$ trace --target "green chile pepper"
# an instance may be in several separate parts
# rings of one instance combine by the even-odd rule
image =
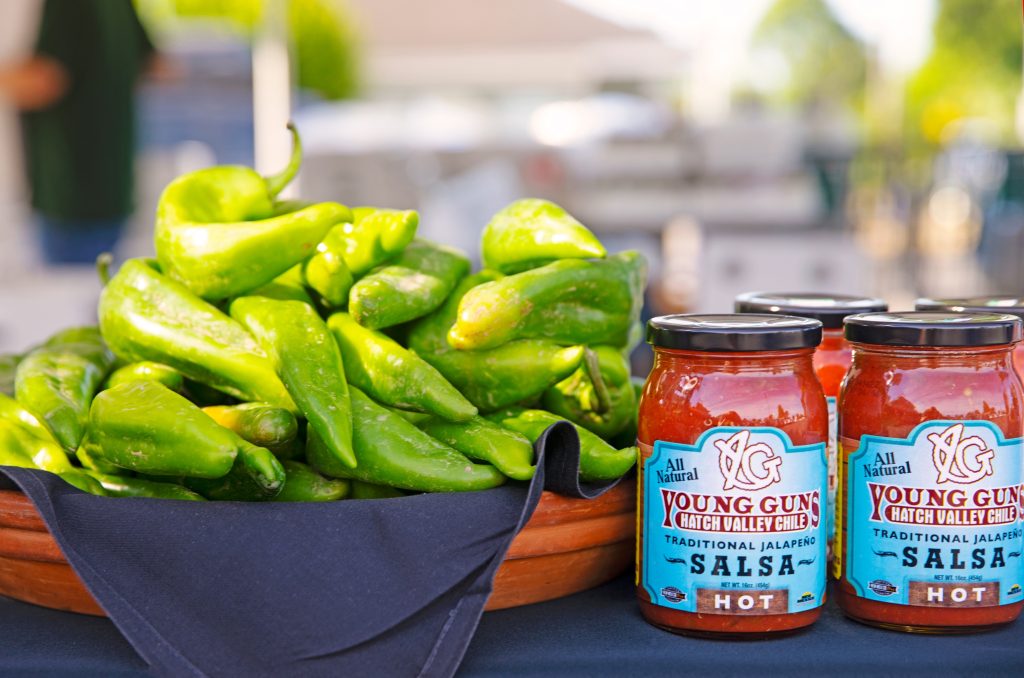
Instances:
[[[234,432],[249,443],[268,449],[280,458],[292,456],[293,443],[297,440],[299,429],[298,421],[290,411],[261,403],[244,403],[236,405],[224,405],[203,407],[202,411],[220,425]]]
[[[265,501],[273,499],[280,493],[286,483],[286,472],[280,461],[268,450],[242,441],[233,465],[227,475],[217,478],[186,477],[183,482],[190,489],[209,499],[225,501]]]
[[[89,433],[84,446],[89,456],[123,468],[152,475],[169,476],[185,475],[206,478],[220,478],[230,471],[240,450],[252,446],[233,432],[219,425],[188,400],[156,382],[134,381],[103,391],[93,400],[89,421]]]
[[[353,218],[348,208],[337,203],[320,203],[282,214],[276,214],[274,198],[295,175],[301,163],[301,144],[294,126],[289,126],[293,136],[293,155],[283,173],[265,179],[249,167],[233,166],[213,167],[185,174],[169,184],[159,199],[156,218],[155,239],[157,259],[168,276],[181,282],[196,295],[209,300],[225,299],[254,289],[269,282],[308,257],[333,225]]]
[[[459,421],[468,419],[477,414],[477,409],[433,367],[416,355],[381,333],[361,326],[346,313],[340,312],[330,316],[327,323],[341,350],[346,375],[350,384],[364,390],[377,400],[392,407],[430,413],[448,420]]]
[[[19,428],[42,441],[57,444],[57,441],[48,427],[35,415],[27,410],[24,406],[12,398],[0,393],[0,424],[9,423]]]
[[[377,499],[396,498],[406,496],[401,490],[383,485],[379,485],[352,480],[350,496],[351,499]]]
[[[59,443],[69,452],[74,452],[81,442],[91,401],[114,363],[114,356],[104,343],[98,328],[91,327],[68,330],[57,335],[27,355],[19,364],[16,372],[15,393],[18,401],[47,425]]]
[[[387,408],[391,411],[411,423],[418,426],[423,423],[433,418],[433,415],[427,413],[404,410],[396,408]]]
[[[620,449],[637,445],[637,431],[636,418],[628,423],[626,427],[621,431],[608,439],[609,444]]]
[[[638,406],[630,421],[622,431],[609,438],[609,441],[613,446],[621,448],[637,444],[638,425]],[[631,377],[631,383],[634,393],[635,400],[639,406],[639,403],[646,379],[639,377]]]
[[[198,298],[180,284],[160,274],[152,260],[133,259],[124,263],[119,271],[106,285],[100,297],[99,308],[100,327],[107,342],[117,356],[128,362],[150,360],[175,368],[187,378],[206,384],[244,401],[260,401],[295,411],[295,406],[265,353],[243,327],[212,305]]]
[[[352,426],[351,407],[341,351],[324,322],[311,306],[296,301],[281,301],[258,297],[242,297],[233,301],[230,308],[231,316],[249,329],[265,352],[269,355],[279,376],[306,419],[338,461],[348,466],[356,466],[356,458],[352,448]]]
[[[369,483],[416,491],[437,492],[482,490],[498,486],[504,482],[505,476],[492,466],[473,463],[462,454],[433,438],[388,409],[376,403],[353,385],[350,389],[353,412],[353,441],[358,461],[356,468],[349,468],[338,462],[328,451],[314,431],[310,430],[307,442],[307,461],[320,472],[332,477],[353,479]]]
[[[82,491],[91,494],[99,496],[108,496],[108,494],[100,482],[82,470],[76,469],[57,473],[64,481]]]
[[[138,380],[146,380],[158,382],[170,389],[180,393],[184,387],[184,378],[182,374],[173,368],[153,361],[140,361],[122,366],[111,373],[106,382],[106,389],[126,382]]]
[[[515,339],[544,339],[568,345],[583,344],[602,344],[625,345],[629,338],[630,328],[639,315],[646,276],[646,262],[638,252],[629,251],[601,260],[566,259],[477,286],[466,293],[459,306],[458,317],[448,336],[450,344],[456,349],[479,349],[494,348]]]
[[[23,443],[21,438],[16,435],[12,426],[6,422],[0,422],[0,466],[9,466],[23,468],[39,468],[22,447]]]
[[[0,356],[0,395],[14,396],[15,380],[16,369],[23,357],[21,354],[4,354]]]
[[[303,460],[305,453],[305,435],[301,435],[284,444],[265,448],[269,450],[281,461],[292,460]]]
[[[570,376],[545,392],[542,403],[545,409],[584,427],[605,439],[615,436],[629,425],[636,417],[637,403],[630,373],[630,366],[620,349],[610,346],[597,346],[592,349],[596,355],[600,376],[600,384],[608,388],[604,394],[586,368],[582,367]]]
[[[414,240],[397,259],[363,277],[350,289],[348,311],[357,322],[366,327],[377,329],[398,325],[431,313],[443,303],[459,281],[468,274],[470,267],[469,259],[457,250],[422,240]]]
[[[417,230],[419,218],[417,212],[412,210],[403,211],[370,207],[357,207],[352,210],[353,218],[352,223],[343,225],[342,257],[348,269],[354,277],[359,277],[403,251],[412,241]]]
[[[484,266],[506,273],[515,273],[546,264],[554,260],[571,258],[584,259],[605,257],[607,252],[596,236],[561,207],[551,202],[540,199],[529,198],[515,201],[497,213],[487,225],[482,235],[482,259]]]
[[[533,477],[535,470],[533,463],[534,452],[532,442],[521,434],[501,426],[482,417],[478,416],[464,422],[450,422],[434,418],[418,424],[419,428],[434,438],[450,446],[471,459],[491,463],[505,475],[512,479],[525,481]]]
[[[37,436],[31,428],[25,427],[10,419],[0,419],[0,465],[9,465],[30,468],[37,468],[60,474],[75,471],[66,453],[52,437],[45,439]]]
[[[644,342],[644,324],[637,318],[631,326],[628,335],[626,343],[620,347],[627,359],[638,346]],[[643,290],[640,291],[642,296]]]
[[[587,482],[613,480],[622,476],[637,462],[637,448],[633,447],[617,450],[589,430],[574,424],[579,436],[581,449],[580,456],[580,478]],[[566,420],[554,414],[541,410],[510,409],[487,417],[492,421],[518,432],[535,442],[548,427],[557,422]]]
[[[201,407],[224,405],[236,402],[236,399],[219,390],[199,381],[185,378],[183,394],[191,401]]]
[[[86,471],[90,472],[94,471],[102,474],[111,475],[126,475],[131,472],[100,459],[95,459],[89,453],[84,443],[76,451],[75,456],[80,464]]]
[[[482,411],[492,411],[538,397],[549,387],[573,373],[581,363],[584,353],[584,346],[564,347],[549,341],[529,339],[511,341],[497,348],[473,351],[453,349],[447,341],[448,332],[455,322],[460,301],[467,291],[479,284],[497,279],[500,275],[486,270],[463,279],[439,310],[413,324],[408,339],[409,348],[435,368],[473,404]]]
[[[295,461],[285,461],[281,463],[285,470],[287,478],[283,488],[272,500],[280,502],[318,502],[335,501],[347,497],[351,489],[350,481],[339,479],[332,479],[325,477],[306,464]]]
[[[205,501],[204,497],[178,484],[107,474],[93,471],[90,475],[100,483],[107,496],[118,497],[140,497],[195,501]]]
[[[340,224],[333,227],[317,246],[316,251],[302,266],[301,270],[303,279],[306,285],[317,293],[327,308],[343,308],[347,303],[350,290],[354,283],[354,277],[345,261],[344,253],[349,240],[346,231],[349,224]]]
[[[247,296],[258,296],[281,300],[291,300],[313,305],[314,302],[304,285],[301,265],[296,265],[270,282],[247,293]]]

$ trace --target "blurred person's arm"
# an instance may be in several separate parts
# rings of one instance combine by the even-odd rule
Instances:
[[[179,81],[184,77],[185,73],[183,66],[178,60],[168,57],[162,53],[153,51],[146,63],[143,75],[146,79],[160,83],[173,83]]]
[[[58,61],[45,56],[35,56],[9,67],[0,67],[0,96],[8,100],[17,108],[23,110],[41,110],[53,105],[64,95],[68,87],[67,73]]]
[[[89,20],[89,5],[79,0],[44,0],[36,39],[31,57],[9,68],[0,67],[0,94],[5,95],[18,108],[29,111],[43,110],[57,104],[73,85],[71,74],[75,71],[74,65],[82,59],[82,50],[89,48],[91,40],[82,38],[88,35],[93,22]]]

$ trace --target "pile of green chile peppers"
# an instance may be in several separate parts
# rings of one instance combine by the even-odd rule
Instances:
[[[0,464],[43,469],[90,493],[112,497],[169,500],[316,502],[359,499],[386,500],[411,493],[473,491],[534,477],[536,441],[550,425],[565,420],[574,423],[581,443],[581,479],[606,482],[627,473],[635,462],[637,392],[627,356],[637,342],[647,265],[638,252],[607,253],[599,239],[563,208],[542,199],[520,199],[496,213],[482,233],[481,254],[486,268],[472,273],[469,255],[419,237],[416,211],[277,200],[300,168],[303,148],[293,127],[293,157],[281,174],[266,178],[247,167],[213,167],[184,175],[171,183],[160,197],[155,226],[156,257],[125,260],[112,276],[109,256],[97,262],[104,288],[98,306],[99,327],[72,328],[21,354],[0,356]]]

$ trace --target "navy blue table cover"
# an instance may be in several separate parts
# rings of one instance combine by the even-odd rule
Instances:
[[[496,677],[693,676],[880,676],[1013,676],[1024,673],[1024,621],[994,632],[975,635],[946,637],[905,635],[866,627],[845,619],[831,603],[819,623],[803,634],[770,641],[716,641],[677,637],[650,626],[641,619],[633,598],[632,577],[627,575],[602,587],[556,601],[484,614],[458,673],[459,677]],[[146,676],[146,665],[109,621],[54,611],[0,598],[0,676]]]
[[[176,676],[335,676],[340,675],[449,676],[454,673],[475,630],[498,568],[512,539],[532,513],[545,487],[569,496],[593,497],[614,485],[581,486],[578,480],[579,442],[573,426],[563,423],[551,426],[537,442],[538,473],[529,485],[513,483],[485,492],[416,495],[395,499],[334,502],[321,504],[204,502],[104,498],[85,494],[43,471],[0,467],[0,472],[30,497],[75,570],[119,630],[156,674]]]

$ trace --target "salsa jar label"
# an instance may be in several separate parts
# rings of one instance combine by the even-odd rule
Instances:
[[[641,451],[649,455],[643,465],[641,582],[654,604],[681,611],[709,614],[758,615],[802,612],[822,605],[825,587],[826,547],[825,503],[827,482],[826,444],[794,446],[783,430],[764,427],[719,427],[707,430],[693,446],[659,440]]]
[[[881,602],[928,607],[988,607],[1022,601],[1022,479],[1022,439],[1005,440],[999,428],[986,421],[930,421],[917,426],[906,439],[865,435],[859,441],[842,439],[843,449],[853,449],[846,466],[846,577],[860,597]]]

